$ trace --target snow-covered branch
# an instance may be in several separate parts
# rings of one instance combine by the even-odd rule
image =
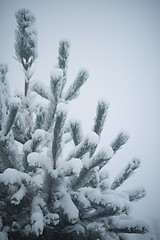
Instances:
[[[70,129],[72,138],[75,145],[78,145],[82,140],[82,133],[81,126],[79,121],[73,121],[73,119],[70,123]]]
[[[52,150],[52,154],[54,169],[56,169],[56,163],[61,153],[62,149],[62,139],[64,131],[64,126],[67,116],[67,112],[66,105],[62,103],[61,102],[58,106],[56,119],[55,122],[53,138]]]
[[[102,100],[98,102],[96,113],[95,121],[93,130],[96,134],[100,135],[103,129],[104,124],[106,119],[108,107],[108,104],[103,100]]]
[[[111,144],[112,150],[113,148],[114,153],[118,150],[128,141],[129,137],[130,136],[126,133],[122,132],[120,132],[115,139]]]
[[[133,174],[136,169],[140,167],[140,160],[135,158],[134,158],[119,174],[115,179],[112,184],[111,187],[111,189],[115,189],[117,188],[126,180]]]
[[[77,97],[78,96],[80,87],[84,84],[88,77],[88,74],[86,70],[81,70],[78,74],[75,80],[71,86],[69,88],[66,93],[65,98],[66,101],[69,101]]]

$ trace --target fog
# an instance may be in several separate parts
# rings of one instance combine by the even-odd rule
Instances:
[[[110,102],[110,106],[106,123],[101,139],[101,145],[108,145],[122,128],[130,134],[130,139],[126,145],[116,154],[108,165],[111,179],[135,156],[141,159],[141,166],[133,176],[124,184],[123,188],[127,189],[131,187],[144,186],[147,192],[147,196],[139,202],[134,205],[133,215],[140,218],[160,218],[160,191],[159,187],[160,177],[160,149],[159,151],[160,139],[160,66],[160,1],[156,0],[86,0],[77,1],[73,0],[46,1],[38,0],[0,0],[0,62],[7,63],[9,67],[8,77],[12,93],[16,89],[23,89],[24,83],[24,77],[19,64],[14,58],[14,31],[16,27],[15,12],[20,8],[27,8],[31,10],[36,17],[36,22],[38,33],[38,48],[39,56],[34,66],[35,72],[33,79],[38,79],[49,85],[50,72],[57,63],[58,47],[59,40],[64,39],[69,39],[71,43],[70,55],[68,65],[68,85],[74,79],[78,71],[82,67],[88,69],[90,77],[87,83],[82,87],[80,96],[70,104],[70,117],[75,116],[81,119],[83,127],[83,131],[87,133],[92,128],[97,102],[99,98],[104,98]]]

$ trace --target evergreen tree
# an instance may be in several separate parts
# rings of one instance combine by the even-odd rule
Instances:
[[[50,88],[39,82],[30,81],[33,74],[32,66],[37,56],[37,33],[35,27],[35,18],[29,10],[21,9],[16,13],[17,27],[15,34],[15,49],[16,57],[24,69],[25,81],[24,94],[17,94],[12,98],[9,92],[7,77],[8,67],[4,64],[0,64],[0,217],[0,239],[6,240],[37,239],[69,239],[110,240],[115,239],[124,240],[133,234],[148,234],[148,224],[141,221],[133,220],[130,216],[132,202],[137,201],[146,195],[143,187],[121,192],[120,187],[134,172],[140,165],[139,159],[133,159],[111,184],[108,179],[107,164],[118,150],[127,142],[129,136],[121,131],[108,148],[98,148],[109,105],[103,100],[98,102],[92,130],[89,135],[83,135],[79,121],[68,121],[67,116],[67,104],[78,96],[81,87],[88,78],[87,70],[81,69],[70,87],[66,90],[67,72],[67,66],[70,44],[66,41],[60,41],[57,68],[53,69],[50,78]],[[39,94],[44,101],[34,101]],[[66,155],[68,144],[73,145]]]

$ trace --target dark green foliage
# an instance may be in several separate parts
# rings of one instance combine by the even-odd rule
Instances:
[[[15,52],[17,60],[21,63],[25,71],[25,87],[24,92],[26,97],[27,95],[29,85],[29,81],[32,76],[31,69],[33,62],[36,60],[37,56],[37,33],[35,27],[35,18],[31,12],[29,10],[25,9],[21,9],[16,12],[17,28],[15,31]]]
[[[38,129],[42,129],[43,128],[45,119],[46,111],[44,108],[45,107],[40,106],[37,111],[36,119],[35,130]]]
[[[13,163],[12,163],[10,158],[12,158],[12,154],[13,153],[6,151],[10,149],[7,148],[6,150],[7,142],[7,140],[3,139],[5,140],[0,140],[0,172],[2,172],[9,167],[13,167]],[[13,155],[14,157],[14,152]]]
[[[63,80],[62,72],[61,70],[57,70],[57,72],[51,74],[50,83],[50,90],[51,92],[49,100],[48,111],[45,117],[44,124],[44,128],[45,130],[49,130],[53,124],[57,107],[58,104],[60,100],[60,96],[62,89],[62,78]]]
[[[57,71],[59,72],[56,74],[53,73],[53,76],[51,73],[50,85],[52,96],[54,97],[55,101],[56,104],[58,100],[58,99],[60,96],[62,85],[62,80],[63,76],[61,71]]]
[[[85,137],[83,141],[76,146],[74,148],[70,153],[67,158],[67,161],[71,159],[72,158],[82,158],[86,153],[91,151],[97,146],[98,142],[96,144],[96,140],[95,142],[94,140],[97,139],[97,135],[95,133],[91,133],[94,135],[92,135],[94,139],[93,142],[92,140],[89,135],[88,137],[87,135],[86,139]]]
[[[31,85],[31,90],[35,91],[37,93],[42,97],[48,99],[49,99],[49,92],[47,91],[46,90],[43,85],[38,82],[36,82]]]
[[[123,132],[120,132],[116,138],[111,144],[112,150],[113,148],[114,153],[118,150],[128,141],[129,137],[129,135]]]
[[[56,169],[56,162],[62,150],[61,147],[62,149],[61,143],[62,145],[62,138],[64,131],[64,125],[66,120],[67,114],[66,112],[60,109],[61,110],[58,110],[55,122],[53,137],[52,152],[53,161],[54,165],[54,169]]]
[[[107,151],[102,150],[100,151],[99,151],[95,154],[94,155],[92,158],[92,161],[90,161],[91,163],[90,167],[94,167],[99,166],[100,170],[105,164],[107,164],[111,157],[112,156],[110,156],[105,152]]]
[[[74,82],[73,83],[69,88],[66,93],[65,100],[68,101],[74,99],[78,95],[80,87],[84,84],[88,77],[88,73],[84,70],[81,70],[78,75]]]
[[[103,101],[99,101],[98,104],[96,114],[94,127],[93,131],[97,134],[100,135],[103,129],[104,124],[106,119],[107,114],[108,106],[106,102],[102,100]]]
[[[61,41],[60,41],[59,45],[59,49],[58,64],[58,68],[59,68],[63,70],[63,73],[62,86],[61,90],[62,92],[64,87],[66,83],[67,78],[66,80],[67,63],[68,58],[69,54],[70,43],[67,41],[63,41],[65,40]]]
[[[9,110],[9,114],[8,112],[5,128],[5,133],[4,135],[6,136],[8,134],[12,127],[15,121],[16,116],[18,111],[18,106],[19,108],[18,104],[13,102],[14,103],[11,103]]]
[[[5,138],[1,139],[0,140],[0,150],[1,148],[0,155],[0,161],[2,161],[2,163],[0,163],[1,164],[4,166],[3,171],[7,168],[14,168],[19,170],[23,170],[21,159],[19,155],[18,149],[16,144],[13,138],[13,135],[11,134]]]
[[[140,167],[140,160],[138,159],[133,159],[132,162],[128,163],[128,164],[124,170],[119,174],[113,182],[111,186],[111,189],[115,189],[119,187],[121,184],[122,186],[122,183],[130,177],[136,169]]]
[[[76,122],[70,122],[70,126],[71,134],[74,144],[77,145],[81,142],[82,138],[81,133],[81,129],[80,122],[74,121]]]
[[[6,75],[8,71],[8,66],[5,64],[0,64],[0,131],[3,127],[3,122],[4,118],[6,115],[8,111],[9,105],[9,90],[7,81],[6,76]]]
[[[17,28],[15,32],[15,50],[16,56],[18,61],[20,61],[25,70],[28,70],[37,57],[36,44],[37,46],[37,34],[35,31],[35,29],[32,29],[32,25],[33,26],[35,22],[35,18],[32,13],[29,10],[23,9],[17,11],[16,16],[17,24]]]
[[[132,203],[132,201],[137,201],[146,196],[146,192],[144,188],[142,187],[138,187],[140,188],[133,189],[126,191],[128,193],[129,199]]]
[[[61,41],[59,44],[59,50],[58,63],[58,67],[62,69],[66,69],[67,67],[67,60],[69,55],[69,51],[70,45],[68,41]]]
[[[114,231],[116,233],[131,233],[144,234],[148,232],[148,229],[145,227],[144,226],[140,228],[138,223],[134,225],[129,227],[123,227],[113,228],[112,231]]]

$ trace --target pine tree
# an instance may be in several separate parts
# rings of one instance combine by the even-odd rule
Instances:
[[[11,98],[8,85],[7,76],[8,67],[4,64],[0,64],[0,217],[0,239],[18,240],[23,239],[78,239],[87,239],[91,240],[102,239],[110,240],[115,239],[123,240],[128,239],[131,234],[148,234],[148,223],[134,220],[130,216],[132,203],[146,196],[144,188],[138,188],[127,191],[121,191],[120,187],[134,172],[140,165],[140,159],[133,159],[120,173],[111,184],[109,181],[107,164],[116,153],[127,141],[129,136],[121,131],[108,148],[98,148],[109,105],[103,100],[98,102],[92,130],[88,135],[83,135],[80,121],[67,120],[67,111],[69,103],[78,96],[81,87],[89,77],[85,69],[80,70],[72,84],[66,90],[67,72],[67,65],[70,45],[68,41],[61,41],[59,44],[57,68],[53,69],[50,78],[50,86],[48,87],[39,82],[31,81],[33,73],[32,66],[37,57],[37,34],[35,26],[35,18],[29,10],[21,9],[16,12],[17,26],[15,33],[15,49],[16,57],[24,69],[25,81],[24,94],[17,94]],[[73,147],[66,155],[68,143]],[[43,101],[34,101],[39,94]]]

